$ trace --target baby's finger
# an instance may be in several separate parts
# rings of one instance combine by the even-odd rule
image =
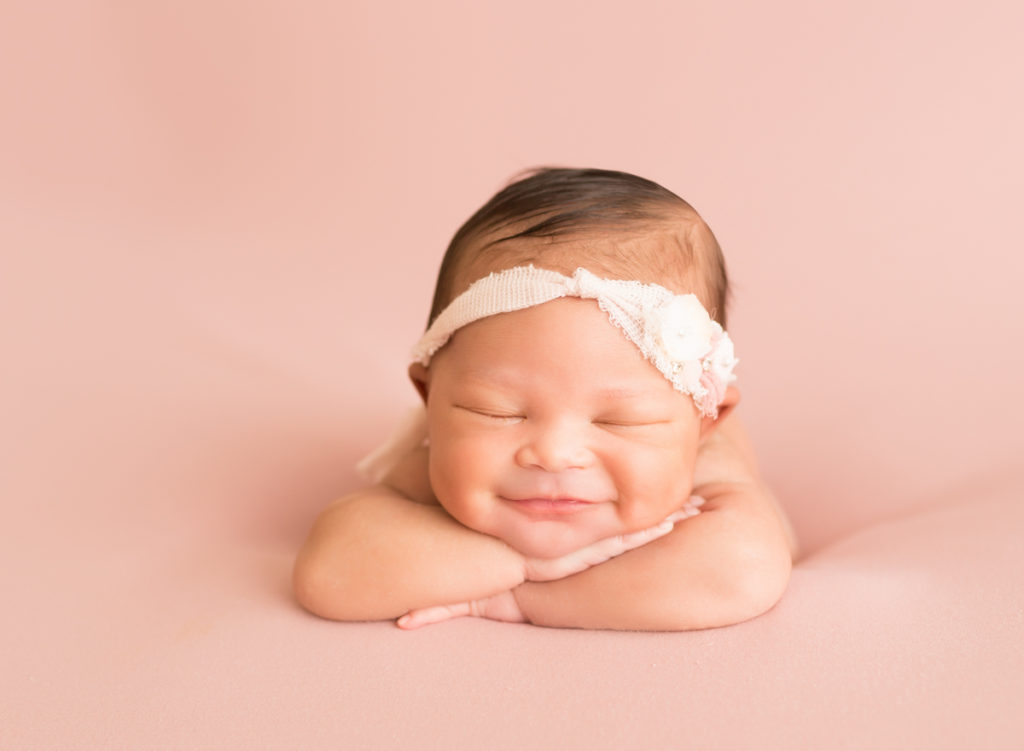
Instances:
[[[470,614],[470,602],[449,605],[435,606],[411,611],[397,620],[397,626],[405,630],[410,630]]]
[[[701,513],[700,508],[705,503],[705,499],[695,495],[690,497],[686,504],[679,510],[667,517],[666,521],[678,522],[684,519],[693,517]]]
[[[627,534],[617,538],[617,543],[616,547],[620,548],[619,552],[625,552],[641,546],[661,537],[671,532],[674,526],[674,521],[671,517],[654,526],[637,532]]]
[[[555,559],[529,559],[526,575],[528,581],[549,581],[563,578],[604,562],[636,548],[640,547],[671,532],[674,525],[673,520],[667,519],[657,525],[635,532],[603,539],[574,552]]]

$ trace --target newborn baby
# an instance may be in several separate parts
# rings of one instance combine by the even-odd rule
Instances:
[[[733,344],[724,329],[728,287],[724,261],[714,235],[688,203],[655,183],[624,173],[599,170],[545,169],[514,182],[485,204],[455,235],[441,266],[428,330],[414,349],[410,374],[425,408],[365,467],[377,484],[333,503],[319,518],[295,562],[294,585],[299,603],[320,616],[342,620],[398,619],[398,626],[412,628],[462,615],[564,627],[664,630],[707,628],[749,619],[772,607],[785,590],[796,548],[790,525],[758,473],[753,451],[738,418]]]

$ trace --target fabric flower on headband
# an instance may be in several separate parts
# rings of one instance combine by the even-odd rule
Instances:
[[[571,277],[529,265],[493,273],[475,282],[442,311],[412,351],[413,360],[425,365],[459,328],[485,317],[526,308],[564,297],[594,299],[609,318],[678,391],[690,395],[703,415],[716,417],[727,388],[736,379],[733,370],[737,363],[732,342],[720,324],[712,319],[694,294],[677,295],[664,287],[635,281],[603,279],[580,267]]]
[[[664,304],[649,311],[647,315],[647,322],[656,343],[662,347],[668,357],[674,361],[698,360],[710,351],[712,338],[715,334],[714,323],[695,295],[679,295],[670,299]]]
[[[724,399],[727,386],[735,380],[732,370],[738,362],[734,355],[733,343],[719,323],[713,320],[694,294],[675,295],[670,292],[671,297],[660,296],[658,303],[643,312],[644,343],[640,348],[644,355],[656,365],[678,390],[690,394],[703,414],[716,414],[718,405]]]

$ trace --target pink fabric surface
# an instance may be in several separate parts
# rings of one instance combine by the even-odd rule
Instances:
[[[0,81],[0,494],[2,498],[0,748],[1019,748],[1024,734],[1024,488],[1020,342],[1024,309],[1019,233],[1024,113],[1017,98],[1022,10],[1006,2],[975,2],[969,15],[919,2],[685,4],[596,2],[579,11],[535,0],[507,7],[442,3],[193,3],[99,8],[21,4],[0,30],[7,77]],[[791,515],[806,550],[783,601],[764,617],[726,629],[680,634],[584,632],[461,620],[406,634],[390,624],[334,624],[303,613],[288,593],[290,559],[320,507],[356,485],[353,462],[382,439],[415,396],[403,373],[407,350],[422,332],[439,258],[454,228],[514,171],[544,162],[622,168],[663,182],[704,213],[724,246],[736,294],[729,327],[737,348],[743,413],[768,476]]]

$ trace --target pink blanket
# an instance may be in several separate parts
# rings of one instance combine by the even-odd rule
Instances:
[[[572,4],[269,3],[94,8],[23,4],[0,28],[8,76],[0,86],[0,484],[4,541],[0,548],[0,747],[5,749],[718,748],[1019,748],[1024,738],[1024,402],[1021,398],[1020,132],[1021,10],[1004,3],[973,3],[971,15],[912,3],[663,4],[594,2],[582,17]],[[759,619],[724,629],[670,635],[556,630],[464,619],[406,634],[389,623],[341,624],[316,619],[294,605],[288,585],[290,561],[319,508],[356,486],[353,462],[385,436],[415,396],[403,373],[407,349],[422,332],[435,271],[450,233],[508,174],[545,161],[619,168],[653,177],[692,201],[719,234],[736,293],[730,317],[746,420],[768,477],[791,515],[806,552],[780,605]]]

